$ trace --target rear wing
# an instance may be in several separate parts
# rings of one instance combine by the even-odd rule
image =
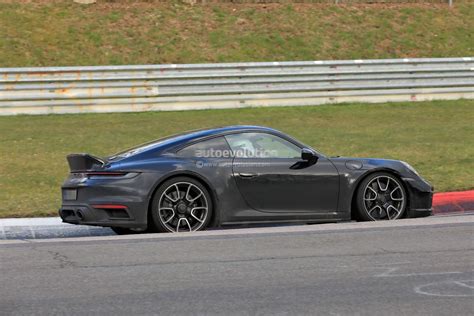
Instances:
[[[78,154],[71,154],[67,156],[67,159],[71,172],[77,172],[97,169],[101,168],[105,165],[106,161],[104,159],[100,158],[84,153]]]

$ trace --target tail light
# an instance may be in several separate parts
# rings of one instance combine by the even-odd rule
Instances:
[[[71,174],[73,178],[84,180],[87,179],[113,179],[128,178],[132,178],[138,175],[140,173],[133,172],[129,172],[109,171],[111,172],[105,171],[84,171],[86,172],[77,173],[73,173]]]
[[[85,171],[84,176],[91,178],[89,177],[119,177],[127,175],[127,173],[125,172],[112,172],[96,171],[98,172],[92,171],[94,172],[86,172]]]

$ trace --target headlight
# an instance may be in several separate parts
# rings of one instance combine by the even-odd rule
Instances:
[[[418,176],[421,177],[419,173],[409,164],[407,162],[401,161],[402,164],[409,170]]]

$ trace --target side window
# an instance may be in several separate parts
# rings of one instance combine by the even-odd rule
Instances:
[[[226,141],[223,137],[217,137],[190,145],[178,151],[177,155],[181,157],[190,157],[213,158],[228,158],[232,157],[232,152],[229,147]]]
[[[243,133],[239,134],[233,134],[225,136],[235,156],[242,158],[299,158],[301,155],[301,149],[294,144],[280,137],[271,134],[261,133]]]

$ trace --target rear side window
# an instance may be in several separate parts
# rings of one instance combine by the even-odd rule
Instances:
[[[232,152],[226,141],[223,137],[218,137],[207,140],[202,141],[188,146],[178,151],[177,155],[181,157],[187,157],[210,158],[232,158]]]

